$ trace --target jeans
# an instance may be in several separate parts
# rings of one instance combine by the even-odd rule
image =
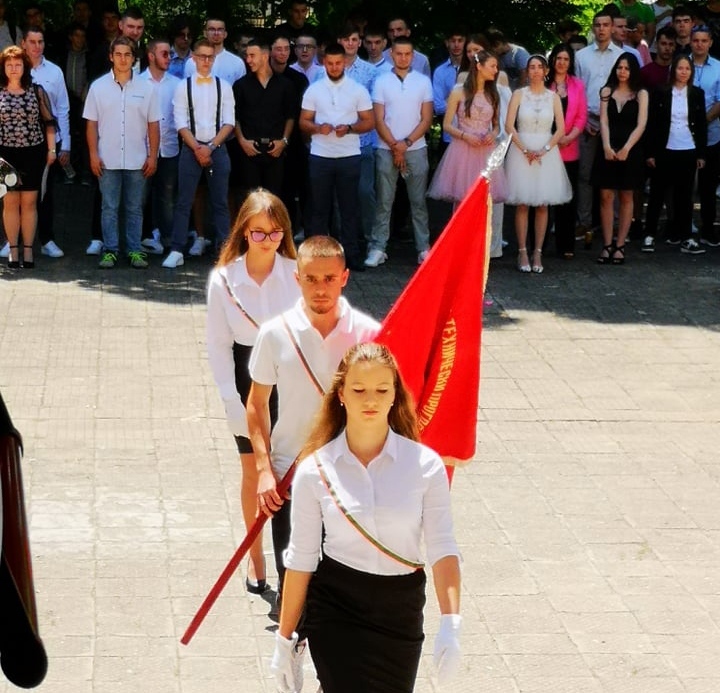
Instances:
[[[307,235],[329,235],[329,225],[334,200],[337,199],[341,222],[340,241],[344,248],[346,259],[351,263],[362,262],[359,240],[360,226],[358,212],[358,193],[360,178],[360,155],[336,158],[330,158],[310,155],[309,162],[309,175],[312,188],[312,211],[309,226],[305,231]]]
[[[116,170],[104,170],[99,180],[99,188],[102,196],[101,211],[101,224],[104,247],[106,251],[117,253],[119,249],[119,212],[122,204],[125,228],[126,248],[127,253],[141,251],[141,238],[143,214],[142,205],[146,180],[141,170],[136,170],[114,169]]]
[[[428,173],[429,168],[426,147],[421,149],[406,152],[407,174],[404,178],[409,198],[415,243],[418,254],[429,249],[429,230],[426,197]],[[399,171],[393,163],[392,152],[384,149],[377,149],[375,157],[376,187],[377,200],[375,221],[369,248],[384,252],[389,238],[391,213],[396,190]]]
[[[148,220],[150,224],[145,224],[147,230],[151,232],[153,228],[158,228],[163,239],[169,239],[172,232],[172,224],[177,191],[178,175],[178,163],[179,155],[172,157],[159,157],[156,172],[148,182],[146,190],[146,211],[150,212]]]
[[[225,146],[222,145],[212,152],[212,167],[208,170],[201,167],[191,149],[183,146],[179,155],[178,172],[178,197],[173,217],[171,250],[183,252],[188,241],[188,225],[196,190],[201,176],[205,172],[209,194],[212,220],[217,235],[216,243],[219,248],[230,233],[230,217],[228,205],[228,189],[230,170],[230,160]]]
[[[359,194],[359,205],[361,227],[365,240],[369,242],[372,235],[372,230],[375,218],[376,197],[375,188],[375,151],[372,145],[370,144],[361,147],[360,178],[358,194]]]

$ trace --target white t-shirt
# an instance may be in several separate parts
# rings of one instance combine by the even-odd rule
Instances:
[[[375,81],[372,98],[373,102],[383,104],[385,109],[384,122],[396,140],[403,140],[414,130],[421,121],[421,115],[422,105],[428,102],[432,105],[433,99],[432,84],[430,78],[414,70],[410,70],[402,81],[393,70],[378,75]],[[425,137],[421,137],[410,146],[409,150],[414,151],[426,147]],[[378,149],[389,149],[389,145],[379,138]]]
[[[239,79],[245,75],[247,71],[244,61],[238,56],[223,48],[221,52],[217,53],[210,72],[211,76],[216,76],[228,82],[231,86]],[[197,67],[192,57],[186,61],[184,69],[184,75],[186,78],[193,75],[197,72]]]
[[[313,419],[320,405],[322,398],[309,376],[283,324],[285,319],[313,373],[325,391],[329,388],[334,374],[347,349],[357,343],[371,341],[381,327],[374,319],[350,307],[349,302],[340,297],[340,319],[334,330],[324,339],[310,323],[300,299],[293,308],[262,325],[250,358],[249,369],[252,380],[262,385],[277,385],[278,397],[278,419],[271,433],[271,466],[279,478],[283,476],[299,453],[309,433]]]
[[[358,119],[358,112],[372,110],[372,103],[369,92],[361,84],[346,76],[337,82],[331,80],[326,76],[312,83],[305,92],[302,101],[302,109],[315,112],[315,124],[329,123],[334,126],[356,123]],[[311,155],[329,158],[339,158],[360,155],[360,138],[358,134],[350,132],[343,137],[339,137],[333,131],[329,135],[315,134],[311,137]]]
[[[445,556],[460,554],[454,538],[448,479],[443,463],[433,450],[390,431],[380,455],[364,467],[349,450],[344,432],[317,452],[325,473],[344,506],[365,530],[398,555],[414,562],[423,562],[421,545],[424,540],[428,562],[432,565]],[[289,546],[284,557],[286,568],[312,573],[318,565],[323,527],[325,531],[323,551],[331,558],[354,569],[374,574],[395,575],[412,573],[413,569],[390,558],[362,536],[338,509],[322,480],[313,454],[300,463],[293,481],[292,530]]]

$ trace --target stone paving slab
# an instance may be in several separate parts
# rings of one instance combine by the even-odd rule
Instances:
[[[720,251],[692,258],[661,248],[650,258],[632,248],[625,267],[598,267],[592,252],[580,251],[572,264],[548,257],[544,275],[521,276],[510,256],[492,263],[486,300],[477,460],[457,472],[453,495],[458,537],[463,551],[464,670],[452,690],[509,693],[718,693],[720,676],[715,663],[720,652],[720,377]],[[209,260],[190,261],[176,272],[163,271],[154,257],[147,273],[123,267],[101,273],[83,253],[87,228],[64,224],[57,240],[68,255],[60,261],[39,257],[35,273],[0,271],[0,388],[25,441],[25,475],[41,630],[50,654],[50,671],[40,690],[56,693],[273,691],[269,666],[275,622],[269,617],[271,600],[246,595],[240,576],[229,585],[188,648],[178,642],[189,620],[244,534],[239,504],[239,468],[205,356],[204,296]],[[387,265],[351,278],[348,294],[355,304],[381,318],[414,270],[412,246],[396,242]],[[426,624],[428,638],[416,691],[437,692],[430,654],[439,616],[430,598]],[[305,692],[318,688],[308,663]],[[72,209],[60,206],[60,220],[71,218]],[[0,693],[16,690],[3,680]]]

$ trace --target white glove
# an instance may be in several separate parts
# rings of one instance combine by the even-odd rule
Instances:
[[[462,617],[457,614],[445,614],[440,616],[440,625],[438,633],[435,639],[433,659],[437,670],[438,682],[441,686],[447,683],[458,673],[461,660],[461,653],[459,640]]]
[[[236,436],[240,436],[249,437],[247,421],[247,413],[245,408],[239,395],[229,399],[223,399],[228,426],[232,434]]]
[[[298,646],[298,635],[294,631],[290,639],[286,639],[277,632],[276,637],[276,643],[270,667],[275,675],[277,686],[277,690],[281,693],[299,693],[303,686],[303,670],[302,666],[305,647],[305,641]]]

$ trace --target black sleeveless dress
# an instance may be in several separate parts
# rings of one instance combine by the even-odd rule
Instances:
[[[606,161],[602,146],[598,146],[591,176],[591,185],[605,189],[624,190],[634,190],[642,187],[645,177],[645,165],[641,142],[637,142],[632,148],[626,161]],[[608,101],[608,115],[610,146],[616,151],[624,146],[628,138],[637,125],[639,110],[639,105],[636,97],[629,99],[619,111],[616,100],[611,96]]]

